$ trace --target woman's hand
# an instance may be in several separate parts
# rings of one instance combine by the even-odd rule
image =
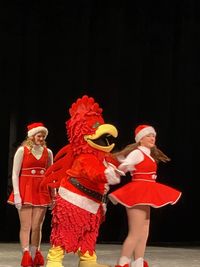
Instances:
[[[19,210],[20,210],[22,206],[22,202],[21,198],[20,193],[15,193],[14,196],[14,201],[15,207]]]

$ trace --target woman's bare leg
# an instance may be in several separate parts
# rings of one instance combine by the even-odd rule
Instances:
[[[129,259],[129,261],[133,255],[136,260],[139,257],[144,257],[144,254],[149,231],[150,210],[150,206],[138,206],[131,208],[127,208],[128,226],[128,234],[122,246],[121,255],[121,256],[119,260],[119,264],[121,265],[120,260],[121,258],[125,257],[125,259]]]
[[[31,229],[32,211],[32,207],[25,207],[21,206],[23,207],[18,211],[19,215],[20,223],[20,231],[19,235],[21,246],[23,251],[25,250],[29,250],[30,235]]]
[[[142,228],[140,234],[140,238],[138,240],[137,244],[135,248],[134,255],[134,259],[140,258],[140,257],[144,258],[144,254],[145,254],[147,240],[149,235],[150,217],[150,206],[140,206],[142,207],[144,212],[145,212],[143,220],[143,225],[141,225]]]
[[[42,235],[42,226],[44,221],[47,208],[45,207],[33,207],[32,216],[31,233],[31,246],[35,246],[35,247],[39,248],[40,246]]]

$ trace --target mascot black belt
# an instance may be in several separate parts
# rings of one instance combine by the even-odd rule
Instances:
[[[69,182],[81,191],[85,193],[87,195],[94,198],[95,199],[101,202],[106,203],[107,203],[108,199],[106,194],[103,195],[98,192],[95,191],[87,188],[80,183],[76,178],[72,177],[71,176],[68,180]]]

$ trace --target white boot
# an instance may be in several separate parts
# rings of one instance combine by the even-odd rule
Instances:
[[[121,266],[123,266],[128,265],[128,267],[131,261],[131,259],[125,256],[121,256],[118,261],[118,265]]]
[[[141,257],[131,263],[131,267],[144,267],[144,259]]]

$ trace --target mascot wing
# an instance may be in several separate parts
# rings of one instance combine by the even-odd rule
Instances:
[[[43,180],[41,184],[41,186],[48,186],[54,188],[58,188],[60,185],[61,180],[66,176],[66,170],[69,169],[72,163],[73,159],[73,155],[71,147],[71,145],[69,144],[65,146],[56,154],[54,161],[54,162],[47,170],[45,174],[45,178]]]

